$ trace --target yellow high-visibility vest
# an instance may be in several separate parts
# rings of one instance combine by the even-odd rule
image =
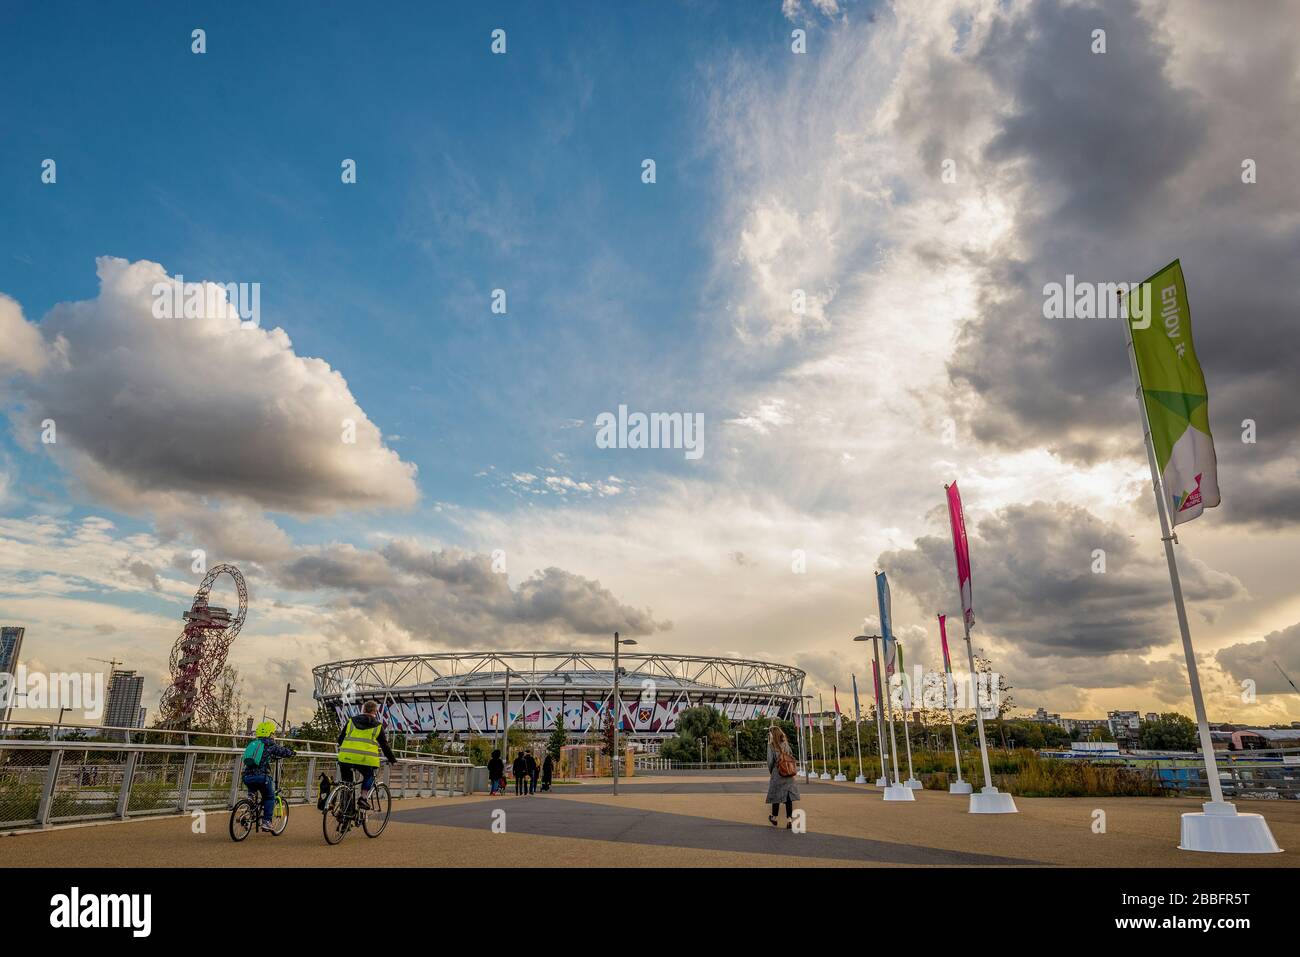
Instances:
[[[378,738],[382,728],[381,723],[367,729],[358,729],[349,718],[345,731],[344,739],[338,750],[338,759],[340,763],[373,767],[379,767],[381,753]]]

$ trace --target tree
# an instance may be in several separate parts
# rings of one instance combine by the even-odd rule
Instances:
[[[1088,736],[1088,740],[1094,742],[1112,742],[1115,740],[1113,735],[1105,725],[1097,725]]]
[[[219,676],[216,698],[217,706],[217,716],[210,728],[202,729],[221,734],[239,734],[245,713],[245,704],[242,694],[243,682],[236,668],[227,664]]]
[[[715,708],[708,706],[700,706],[683,710],[677,716],[677,736],[666,741],[661,748],[661,755],[672,760],[687,762],[701,761],[705,756],[697,739],[703,738],[707,740],[710,759],[725,760],[731,749],[730,726],[726,718]]]
[[[310,720],[299,727],[296,737],[306,740],[335,742],[341,729],[334,711],[323,703],[318,703],[316,711]]]
[[[1139,730],[1139,746],[1143,749],[1152,750],[1197,751],[1199,741],[1198,730],[1194,721],[1186,716],[1175,712],[1161,713],[1155,721],[1142,721]]]
[[[983,654],[975,656],[975,668],[977,675],[990,675],[984,682],[987,695],[996,695],[996,721],[1003,749],[1007,749],[1007,739],[1005,723],[1005,716],[1014,706],[1014,699],[1011,693],[1013,689],[1008,683],[1005,675],[999,672],[995,673],[989,656]],[[977,678],[977,690],[980,685]],[[981,702],[977,701],[977,708]]]
[[[547,751],[557,763],[560,759],[562,749],[567,742],[567,734],[564,724],[563,711],[556,713],[553,729],[547,743]]]

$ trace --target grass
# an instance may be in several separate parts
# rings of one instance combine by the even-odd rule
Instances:
[[[990,766],[995,787],[1016,795],[1035,797],[1163,796],[1166,792],[1160,785],[1153,771],[1113,764],[1102,764],[1080,759],[1060,759],[1042,758],[1034,750],[1019,749],[1012,751],[990,751]],[[913,751],[912,764],[916,775],[927,789],[945,790],[956,778],[956,766],[951,752]],[[982,785],[982,766],[978,751],[962,752],[962,777],[978,786]],[[863,774],[870,782],[881,776],[879,758],[863,755]],[[857,760],[843,761],[844,772],[851,781],[858,773]],[[907,776],[906,755],[899,762],[900,776]],[[815,765],[820,772],[822,765],[819,758]],[[833,774],[835,765],[833,758],[829,763]]]

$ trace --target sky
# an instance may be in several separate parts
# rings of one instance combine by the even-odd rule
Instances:
[[[0,28],[0,622],[24,626],[28,669],[95,672],[108,657],[144,673],[151,712],[167,682],[167,657],[200,578],[193,560],[236,563],[250,585],[248,621],[230,653],[252,710],[277,709],[286,681],[307,690],[313,665],[349,657],[455,650],[605,648],[617,629],[649,651],[736,655],[795,664],[824,698],[870,672],[853,635],[879,627],[873,573],[885,569],[909,662],[940,666],[936,613],[959,614],[943,485],[960,481],[972,549],[977,648],[1008,678],[1017,707],[1096,717],[1111,709],[1191,712],[1187,681],[1120,326],[1104,320],[1043,318],[1046,283],[1138,281],[1179,257],[1208,388],[1223,504],[1178,529],[1178,554],[1210,719],[1264,723],[1300,720],[1300,701],[1277,667],[1300,679],[1300,406],[1295,403],[1300,236],[1300,11],[1262,0],[1243,12],[1211,0],[779,2],[397,4],[383,14],[329,2],[305,12],[256,4],[5,4]],[[605,447],[596,424],[620,408],[701,418],[699,449]],[[194,316],[157,316],[156,285],[257,283],[256,323],[223,304]],[[234,601],[225,579],[213,602]]]

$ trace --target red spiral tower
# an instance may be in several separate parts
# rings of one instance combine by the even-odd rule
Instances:
[[[232,564],[218,564],[208,571],[195,595],[190,609],[183,614],[185,628],[172,649],[169,664],[172,682],[162,695],[160,709],[163,727],[214,726],[221,716],[215,689],[225,665],[229,648],[243,626],[248,604],[246,583],[240,571]],[[216,578],[227,573],[234,582],[238,596],[238,608],[234,615],[226,608],[208,605],[209,594]]]

